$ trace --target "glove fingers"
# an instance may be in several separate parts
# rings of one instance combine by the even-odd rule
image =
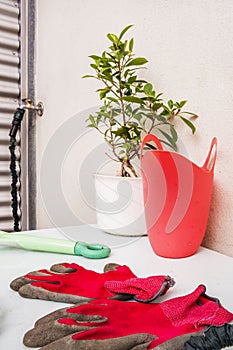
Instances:
[[[14,291],[18,291],[22,286],[26,284],[31,283],[38,281],[52,283],[56,282],[58,279],[59,274],[69,273],[76,272],[77,268],[75,269],[73,265],[66,263],[58,263],[60,264],[55,264],[51,266],[50,270],[42,269],[37,271],[33,271],[28,273],[23,276],[17,278],[10,283],[10,288],[14,290]],[[55,275],[58,274],[57,276]]]
[[[97,315],[93,315],[79,314],[75,312],[76,308],[77,307],[73,308],[63,308],[55,311],[48,314],[36,321],[35,326],[35,327],[40,326],[47,323],[53,322],[60,319],[72,319],[78,322],[105,322],[107,318],[103,318],[102,316]],[[74,312],[71,311],[74,310]],[[65,322],[60,322],[63,323]]]
[[[143,334],[135,334],[127,336],[117,338],[113,338],[101,340],[97,339],[98,340],[74,340],[71,334],[67,336],[43,347],[39,350],[59,350],[64,348],[67,350],[101,350],[105,349],[118,350],[146,350],[151,342],[155,338],[153,335],[147,334],[141,333]]]
[[[70,308],[65,307],[52,312],[48,314],[47,314],[36,321],[34,327],[40,326],[40,325],[51,322],[57,320],[61,318],[68,317],[70,317],[70,313],[68,313],[68,309]]]
[[[56,321],[53,322],[41,324],[30,330],[24,335],[23,341],[24,345],[28,346],[29,347],[38,347],[46,345],[51,343],[57,340],[81,331],[85,331],[91,329],[91,327],[89,326],[78,325],[74,324],[71,326],[67,324],[63,324]]]
[[[22,286],[33,282],[38,280],[39,279],[46,281],[48,277],[51,279],[51,276],[48,271],[45,270],[41,271],[34,271],[30,272],[26,275],[25,276],[21,276],[13,280],[10,284],[10,288],[14,290],[15,291],[19,291],[19,290]]]
[[[99,315],[94,315],[72,314],[68,313],[66,307],[56,312],[54,312],[49,315],[42,318],[36,322],[34,328],[29,331],[25,334],[23,342],[27,346],[36,347],[43,346],[63,337],[67,335],[85,331],[92,330],[103,323],[104,323],[108,320]]]
[[[184,350],[183,347],[185,342],[189,340],[192,335],[198,335],[203,334],[203,331],[196,331],[198,332],[187,333],[170,339],[158,345],[156,344],[153,348],[153,342],[151,349],[160,350]],[[195,348],[191,349],[194,350],[194,349]]]
[[[113,271],[117,270],[118,267],[120,266],[122,266],[116,263],[109,263],[105,265],[104,268],[104,272]]]
[[[115,307],[118,306],[118,308],[120,304],[112,304],[107,301],[109,300],[105,300],[103,299],[102,301],[97,299],[98,300],[91,301],[88,303],[79,303],[79,305],[73,308],[69,308],[69,312],[75,312],[75,313],[87,315],[87,314],[91,315],[95,314],[96,315],[104,315],[106,311],[109,314],[112,310],[112,312],[116,311]],[[121,301],[118,302],[121,303]]]
[[[68,263],[59,263],[51,266],[50,269],[51,271],[59,273],[70,273],[75,272],[79,269],[83,269],[81,266],[73,263],[72,264]],[[116,271],[118,267],[122,266],[116,263],[109,263],[105,265],[103,270],[105,273],[111,271]]]
[[[59,264],[55,264],[50,267],[50,269],[52,272],[65,274],[68,273],[76,272],[79,267],[79,265],[66,263],[57,263]],[[73,266],[76,265],[75,267]]]
[[[18,291],[19,295],[26,298],[37,299],[53,301],[68,303],[75,304],[81,302],[89,301],[93,299],[77,295],[67,294],[66,294],[48,290],[49,284],[46,283],[36,282],[32,284],[26,284],[21,287]],[[53,284],[53,288],[54,290],[54,286]]]

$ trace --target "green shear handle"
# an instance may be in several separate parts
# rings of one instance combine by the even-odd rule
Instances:
[[[99,244],[88,244],[84,242],[79,241],[75,241],[64,239],[51,238],[45,237],[41,237],[32,235],[13,233],[9,233],[0,231],[0,245],[2,244],[6,245],[7,244],[12,245],[13,242],[16,246],[28,250],[49,252],[67,254],[76,255],[80,255],[88,258],[99,259],[109,256],[111,249],[107,246]]]
[[[84,242],[77,242],[75,245],[74,250],[74,254],[76,255],[80,255],[89,258],[100,259],[109,256],[110,252],[111,252],[110,248],[104,245],[98,244],[88,244]]]

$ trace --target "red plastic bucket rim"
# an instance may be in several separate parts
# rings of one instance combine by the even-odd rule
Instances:
[[[202,167],[201,166],[202,170],[209,172],[213,172],[215,166],[217,153],[217,138],[213,137],[204,163]],[[150,152],[166,152],[173,153],[182,157],[186,159],[184,156],[173,151],[164,150],[162,144],[159,139],[155,135],[151,134],[148,134],[143,138],[140,150],[140,161],[142,161],[143,155],[143,151],[145,146],[148,142],[152,141],[156,144],[157,148],[157,150],[147,150]],[[194,166],[200,168],[199,166],[192,162]]]

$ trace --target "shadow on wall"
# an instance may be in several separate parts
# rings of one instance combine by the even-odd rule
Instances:
[[[229,195],[220,184],[215,178],[213,189],[211,203],[208,224],[204,240],[201,245],[207,248],[212,249],[223,254],[233,257],[233,244],[229,245],[227,237],[229,236],[229,232],[225,232],[223,228],[222,221],[218,219],[220,218],[220,213],[225,209],[227,211],[229,207]],[[212,232],[216,232],[215,236]]]

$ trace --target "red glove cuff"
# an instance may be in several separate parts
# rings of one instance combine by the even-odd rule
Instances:
[[[175,282],[170,276],[151,276],[153,277],[141,278],[131,278],[127,280],[123,281],[105,281],[104,286],[110,293],[121,294],[126,294],[133,295],[133,297],[136,301],[148,303],[154,300],[158,297],[166,293],[170,287],[174,286]]]

